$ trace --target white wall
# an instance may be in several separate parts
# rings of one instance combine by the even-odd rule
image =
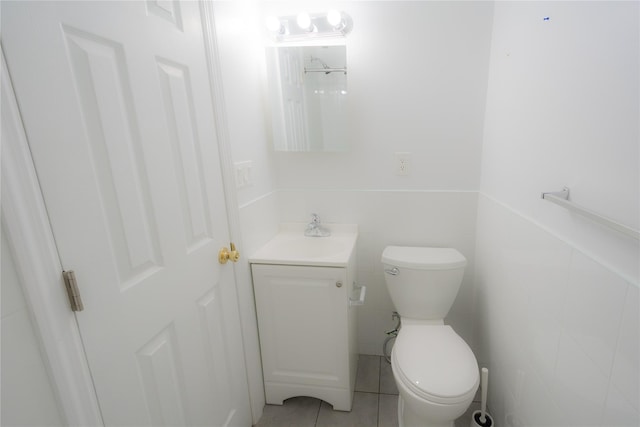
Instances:
[[[33,325],[31,314],[23,294],[22,287],[4,231],[2,229],[1,238],[1,303],[2,320],[1,341],[2,352],[1,377],[1,424],[8,426],[34,426],[39,425],[56,426],[65,424],[63,420],[42,353],[38,335]]]
[[[249,186],[238,189],[238,201],[241,206],[274,190],[275,186],[275,174],[271,161],[272,150],[268,141],[270,129],[265,111],[267,107],[265,79],[266,68],[262,33],[264,22],[258,2],[251,0],[232,2],[214,2],[214,9],[217,39],[224,89],[227,124],[233,160],[235,162],[252,161],[251,182]]]
[[[353,30],[347,37],[349,153],[274,153],[277,184],[279,188],[428,190],[477,190],[479,185],[480,159],[492,12],[492,4],[488,2],[441,2],[370,1],[338,3],[339,7],[353,17]],[[411,176],[394,175],[394,152],[411,152]]]
[[[491,2],[415,2],[393,1],[359,2],[254,2],[216,6],[219,12],[226,14],[224,27],[220,26],[225,90],[229,111],[234,161],[253,160],[255,174],[254,187],[239,189],[245,251],[249,254],[276,233],[278,221],[306,222],[313,210],[327,222],[356,222],[361,232],[358,246],[359,280],[369,287],[366,305],[359,310],[359,344],[361,353],[380,354],[386,331],[396,325],[391,319],[392,305],[385,286],[380,260],[382,250],[387,244],[450,246],[458,248],[469,260],[470,266],[458,299],[448,319],[466,340],[472,343],[473,279],[476,203],[479,185],[481,144],[493,6]],[[256,80],[264,84],[263,55],[255,47],[265,42],[251,28],[244,34],[240,29],[255,24],[260,29],[267,14],[288,15],[304,10],[321,11],[333,7],[343,10],[353,17],[354,28],[347,38],[349,109],[349,151],[345,153],[284,153],[271,151],[268,118],[255,107],[264,103],[265,89],[256,87]],[[394,152],[411,152],[411,176],[394,175]],[[251,133],[247,128],[265,129],[266,136]]]
[[[570,187],[572,200],[637,229],[640,219],[638,123],[639,110],[638,47],[638,15],[635,2],[580,2],[540,3],[498,2],[495,13],[482,172],[482,191],[537,220],[557,234],[574,242],[637,281],[637,246],[632,240],[629,245],[608,232],[603,232],[560,208],[539,199],[541,191],[558,191],[565,185]]]
[[[266,68],[264,46],[264,15],[259,1],[255,0],[233,2],[214,2],[214,8],[216,31],[224,89],[227,123],[232,156],[234,163],[250,161],[252,165],[249,185],[237,188],[237,196],[240,209],[243,242],[239,248],[245,255],[249,255],[277,233],[279,220],[275,203],[277,190],[270,136],[266,80]],[[248,271],[247,257],[243,257],[238,268]]]
[[[603,228],[539,198],[542,191],[556,191],[568,184],[575,202],[637,228],[639,217],[639,85],[639,11],[637,2],[496,2],[495,9],[477,226],[476,267],[479,361],[491,369],[489,404],[498,425],[579,425],[638,426],[639,381],[638,241]]]

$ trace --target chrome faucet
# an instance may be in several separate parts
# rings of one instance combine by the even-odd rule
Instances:
[[[312,237],[326,237],[331,235],[330,231],[321,225],[321,221],[318,215],[312,212],[311,221],[307,226],[305,230],[305,236]]]

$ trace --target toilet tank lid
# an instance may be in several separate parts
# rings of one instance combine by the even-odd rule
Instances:
[[[401,267],[426,270],[442,270],[455,269],[465,267],[467,262],[465,257],[455,249],[450,248],[412,247],[398,246],[387,246],[382,253],[382,262],[386,264]]]

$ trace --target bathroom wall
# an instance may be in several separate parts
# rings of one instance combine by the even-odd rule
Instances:
[[[259,0],[247,0],[230,2],[214,2],[214,9],[216,32],[224,90],[228,134],[234,163],[252,161],[249,185],[238,188],[238,201],[241,206],[275,190],[275,173],[272,163],[272,150],[269,142],[270,126],[265,112],[268,108],[267,91],[265,84],[266,69],[263,32],[264,20]]]
[[[481,144],[492,14],[492,2],[370,1],[341,3],[337,6],[351,15],[354,22],[353,30],[347,37],[349,139],[350,149],[348,153],[307,154],[303,153],[274,153],[277,186],[284,189],[414,190],[477,190],[479,183]],[[409,176],[397,176],[394,169],[395,152],[411,152],[411,171]],[[322,6],[317,10],[326,10],[329,6]]]
[[[311,212],[317,212],[325,222],[350,222],[359,224],[358,263],[359,282],[368,286],[367,303],[359,309],[359,346],[362,353],[381,355],[384,332],[395,325],[391,318],[393,307],[386,290],[380,259],[382,249],[388,244],[450,246],[458,248],[469,260],[468,272],[458,299],[447,320],[471,343],[473,319],[473,282],[476,209],[493,3],[489,2],[415,2],[393,1],[359,2],[296,2],[228,3],[217,4],[222,60],[234,161],[251,160],[254,166],[254,184],[238,190],[245,251],[250,254],[275,233],[278,221],[307,222]],[[303,10],[322,11],[332,7],[344,10],[353,18],[354,28],[347,38],[349,105],[349,151],[340,153],[288,153],[271,151],[268,118],[257,107],[266,105],[266,89],[256,86],[257,82],[264,84],[264,38],[254,30],[263,28],[264,16],[295,14]],[[394,156],[396,152],[411,152],[410,175],[401,177],[395,174]]]
[[[569,185],[573,201],[638,229],[639,197],[639,12],[638,2],[496,2],[495,8],[477,225],[476,268],[478,361],[490,369],[489,404],[497,425],[512,426],[606,425],[611,426],[639,426],[639,337],[638,241],[604,228],[539,198],[542,191],[557,191]]]

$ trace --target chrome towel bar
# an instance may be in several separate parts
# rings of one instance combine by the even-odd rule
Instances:
[[[346,76],[347,72],[347,68],[307,68],[305,67],[304,72],[307,73],[322,73],[327,74],[335,72],[341,72],[345,74]]]
[[[570,189],[568,187],[564,187],[560,192],[550,192],[542,193],[541,197],[543,199],[564,207],[569,210],[577,213],[593,221],[636,239],[640,239],[640,231],[631,227],[627,226],[609,218],[601,215],[589,209],[576,204],[570,201],[569,198]]]

